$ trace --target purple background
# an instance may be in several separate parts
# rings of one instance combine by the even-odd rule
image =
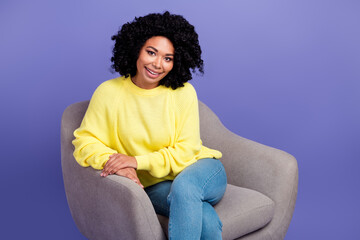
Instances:
[[[295,211],[286,239],[354,239],[358,237],[359,222],[360,144],[360,4],[357,0],[305,0],[287,1],[283,0],[203,1],[109,1],[80,0],[46,1],[0,1],[0,51],[1,157],[2,173],[0,177],[1,190],[0,239],[85,239],[78,231],[71,217],[67,204],[63,186],[60,159],[60,121],[63,110],[71,103],[88,99],[99,83],[116,76],[109,72],[112,43],[110,39],[120,25],[138,16],[165,10],[184,15],[196,28],[199,34],[205,62],[205,73],[204,77],[196,76],[192,82],[198,92],[199,99],[209,105],[220,117],[225,126],[241,136],[287,151],[297,158],[299,166],[299,190]]]

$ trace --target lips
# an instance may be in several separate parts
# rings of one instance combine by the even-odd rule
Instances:
[[[156,77],[160,75],[161,73],[156,72],[149,69],[150,68],[145,67],[146,71],[147,69],[147,72],[151,74],[151,76],[152,76]]]

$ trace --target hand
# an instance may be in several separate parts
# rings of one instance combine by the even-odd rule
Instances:
[[[142,188],[144,188],[144,187],[141,183],[137,176],[136,170],[133,168],[124,168],[119,170],[115,173],[120,176],[126,177],[132,180],[136,183]]]
[[[128,156],[123,154],[118,153],[110,156],[108,161],[106,163],[101,174],[101,176],[105,177],[109,175],[109,174],[113,174],[120,170],[121,169],[128,168],[132,168],[136,169],[137,167],[137,162],[135,158],[135,157]]]

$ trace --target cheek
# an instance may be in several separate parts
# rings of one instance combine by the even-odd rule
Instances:
[[[166,67],[166,71],[169,72],[173,69],[173,62],[169,62],[171,63],[167,63]]]
[[[138,69],[142,66],[142,62],[140,58],[140,57],[139,57],[136,63],[137,69],[140,70]]]
[[[149,62],[148,58],[150,57],[146,55],[147,54],[141,53],[138,58],[137,62],[137,66],[144,65],[148,63]]]

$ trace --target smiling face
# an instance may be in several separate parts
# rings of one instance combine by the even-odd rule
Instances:
[[[136,75],[131,79],[138,87],[146,89],[150,89],[154,88],[158,86],[161,79],[162,79],[171,71],[173,67],[174,55],[174,49],[173,45],[170,40],[165,37],[160,36],[156,36],[147,40],[144,45],[140,50],[138,59],[136,64],[137,66],[137,70]]]

